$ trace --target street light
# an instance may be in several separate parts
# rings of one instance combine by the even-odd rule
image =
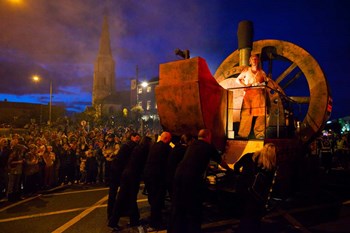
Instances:
[[[52,81],[53,80],[49,79],[49,114],[48,125],[51,125],[52,113]],[[33,81],[36,82],[40,82],[41,78],[37,75],[34,75],[33,77]]]

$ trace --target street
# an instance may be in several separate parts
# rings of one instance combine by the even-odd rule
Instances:
[[[107,198],[108,189],[103,187],[91,187],[72,185],[72,186],[60,189],[56,192],[38,195],[7,206],[1,209],[0,216],[0,225],[2,233],[19,232],[79,232],[108,232],[105,218],[106,206],[105,202]]]
[[[78,232],[90,232],[94,233],[111,232],[111,229],[107,227],[106,216],[106,204],[108,193],[108,188],[98,185],[89,185],[76,184],[59,187],[15,203],[0,202],[0,228],[2,233],[30,233],[65,232],[69,233]],[[303,193],[297,193],[294,197],[283,201],[263,219],[262,226],[265,232],[349,232],[347,223],[350,219],[350,199],[349,172],[333,170],[331,174],[322,176],[322,182],[320,192],[313,196]],[[204,202],[202,232],[211,232],[228,233],[237,228],[239,221],[235,214],[234,201],[228,203],[231,194],[215,194],[212,202]],[[149,212],[149,207],[146,196],[142,195],[142,186],[138,198],[138,202],[142,219],[147,219]],[[128,218],[122,218],[120,225],[125,226],[124,232],[138,232],[136,228],[127,228]],[[169,201],[166,208],[169,208]]]

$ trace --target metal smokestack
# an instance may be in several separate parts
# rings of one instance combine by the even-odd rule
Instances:
[[[250,21],[247,20],[239,22],[237,34],[238,38],[239,59],[239,65],[242,66],[248,66],[249,64],[249,60],[252,49],[253,43],[253,23]]]

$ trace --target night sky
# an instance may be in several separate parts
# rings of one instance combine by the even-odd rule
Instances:
[[[317,61],[327,77],[333,97],[332,119],[350,115],[350,74],[348,70],[350,63],[350,2],[341,0],[291,0],[287,1],[267,0],[263,1],[237,0],[113,0],[107,1],[95,0],[0,0],[0,100],[6,99],[12,102],[49,103],[49,79],[53,84],[53,105],[65,104],[68,110],[78,112],[91,105],[91,96],[94,64],[98,50],[104,12],[108,11],[112,51],[116,64],[117,90],[124,90],[130,88],[130,80],[136,77],[136,65],[139,71],[138,76],[141,81],[158,76],[159,64],[181,59],[173,53],[176,48],[189,49],[192,57],[200,56],[206,60],[213,75],[226,57],[238,48],[237,29],[239,21],[250,20],[254,25],[254,40],[273,39],[289,41],[308,51]],[[44,80],[40,83],[35,83],[30,79],[34,75],[40,75]]]

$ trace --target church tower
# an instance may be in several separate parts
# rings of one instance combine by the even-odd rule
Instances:
[[[92,97],[92,105],[100,115],[101,114],[103,101],[105,98],[114,94],[116,90],[115,85],[115,62],[112,56],[111,48],[110,43],[110,38],[108,20],[108,18],[105,14],[104,18],[101,37],[100,39],[99,50],[94,66],[93,86]]]

